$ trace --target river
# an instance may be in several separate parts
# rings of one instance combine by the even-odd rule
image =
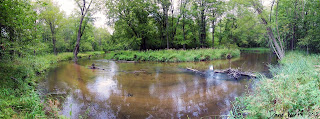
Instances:
[[[245,93],[253,82],[246,78],[239,80],[230,79],[227,75],[221,74],[215,74],[203,76],[185,70],[186,67],[191,67],[200,70],[205,70],[210,72],[209,67],[212,66],[216,69],[224,69],[230,67],[236,68],[240,66],[242,70],[247,71],[259,72],[263,74],[268,74],[268,69],[267,64],[276,64],[276,59],[274,55],[269,53],[241,53],[240,58],[233,58],[230,62],[227,60],[219,60],[203,62],[167,63],[151,62],[129,63],[120,63],[113,61],[103,59],[102,57],[93,59],[82,59],[76,64],[70,61],[59,63],[57,67],[49,71],[48,75],[44,79],[39,87],[43,95],[52,95],[52,97],[59,100],[59,106],[60,114],[74,119],[82,117],[87,117],[95,119],[99,118],[103,119],[110,118],[129,118],[133,119],[152,118],[197,118],[218,115],[223,118],[227,115],[232,106],[232,100]],[[101,69],[90,69],[87,67],[93,63]]]

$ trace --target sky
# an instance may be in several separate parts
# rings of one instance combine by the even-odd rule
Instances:
[[[60,9],[64,11],[68,17],[69,16],[74,12],[72,11],[78,10],[79,10],[79,9],[76,4],[74,0],[54,0],[52,1],[57,2],[60,7]],[[102,12],[98,12],[96,13],[92,16],[96,18],[96,19],[94,23],[94,26],[98,28],[102,27],[103,28],[107,28],[109,32],[113,33],[113,29],[109,26],[106,23],[106,14],[105,16]]]
[[[56,2],[60,5],[60,9],[64,11],[65,11],[66,15],[71,15],[74,10],[78,10],[78,9],[74,0],[53,0]],[[107,28],[110,33],[112,34],[114,30],[112,29],[114,28],[112,28],[106,24],[106,15],[101,12],[98,12],[93,15],[96,19],[94,23],[94,27],[95,25],[98,29],[99,27],[106,28]],[[270,6],[272,0],[262,0],[264,6]],[[179,0],[173,0],[174,2],[175,9],[176,9],[178,4]]]

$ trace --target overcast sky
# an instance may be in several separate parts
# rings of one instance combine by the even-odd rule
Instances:
[[[69,15],[75,10],[79,10],[78,9],[74,0],[53,0],[56,2],[60,5],[61,9],[61,10],[65,11],[66,15],[70,16]],[[104,14],[101,12],[97,12],[94,16],[96,19],[94,23],[94,25],[97,27],[101,27],[106,28],[110,31],[108,32],[113,32],[113,29],[111,28],[107,25],[106,24],[106,18],[105,14]],[[269,6],[271,4],[271,0],[262,0],[264,5],[267,6]],[[174,2],[175,9],[177,8],[177,4],[179,0],[173,0]]]

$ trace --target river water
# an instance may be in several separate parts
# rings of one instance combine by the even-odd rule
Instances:
[[[210,71],[208,67],[212,66],[216,69],[224,69],[230,67],[236,68],[241,66],[241,70],[259,72],[263,74],[268,74],[268,69],[267,65],[276,63],[276,59],[274,55],[267,53],[258,54],[256,53],[242,53],[239,58],[235,58],[230,61],[226,60],[219,60],[204,62],[166,63],[151,62],[129,63],[119,63],[101,58],[89,59],[80,60],[77,65],[70,61],[59,63],[57,67],[51,70],[41,84],[40,90],[46,95],[50,95],[59,100],[59,104],[60,114],[72,118],[88,117],[94,119],[99,118],[103,119],[110,118],[130,118],[134,119],[151,118],[187,118],[214,117],[214,115],[222,115],[219,117],[223,117],[229,114],[234,98],[240,96],[249,89],[247,87],[253,82],[246,78],[239,80],[230,79],[227,75],[221,74],[215,74]],[[185,70],[186,67],[191,67],[200,70],[206,71],[211,75],[203,76]],[[90,69],[87,67],[93,63],[101,69]]]

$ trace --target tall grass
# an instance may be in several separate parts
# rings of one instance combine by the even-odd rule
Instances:
[[[314,66],[320,64],[320,56],[316,55],[308,56],[298,52],[291,52],[281,61],[279,67],[271,67],[271,71],[274,76],[272,79],[270,79],[263,77],[255,84],[253,91],[248,93],[241,97],[236,99],[234,103],[234,107],[231,113],[232,116],[238,118],[279,118],[319,118],[320,110],[320,74],[319,76],[320,70]]]
[[[189,50],[158,50],[138,51],[116,51],[107,53],[106,59],[111,59],[117,60],[136,61],[147,61],[168,62],[178,62],[197,61],[205,61],[218,59],[222,59],[226,58],[226,55],[230,53],[233,57],[236,57],[240,55],[240,51],[237,49],[193,49]]]
[[[260,53],[264,53],[271,52],[270,49],[271,48],[257,47],[255,48],[240,48],[241,52],[248,52],[251,53],[249,52]]]
[[[48,111],[44,109],[44,105],[48,102],[42,102],[39,95],[37,91],[37,83],[36,83],[38,79],[45,71],[51,67],[57,62],[65,60],[71,60],[73,57],[73,53],[62,53],[56,56],[55,55],[33,56],[27,56],[23,58],[16,58],[13,60],[0,60],[0,82],[1,80],[0,89],[0,118],[48,118]],[[102,54],[104,52],[89,52],[85,53],[80,53],[79,56],[82,57],[87,57],[90,55]]]

